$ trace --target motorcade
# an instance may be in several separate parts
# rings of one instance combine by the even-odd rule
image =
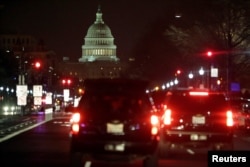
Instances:
[[[165,96],[162,118],[161,139],[160,156],[165,157],[169,156],[171,153],[171,149],[174,148],[206,147],[213,150],[233,150],[233,137],[235,121],[235,114],[231,107],[227,97],[224,92],[211,92],[207,90],[181,89],[172,90],[166,91],[166,98]]]
[[[130,160],[134,158],[143,158],[143,167],[158,167],[158,157],[157,155],[159,139],[159,129],[160,129],[158,116],[154,109],[150,96],[146,93],[146,89],[149,83],[143,80],[127,79],[90,79],[85,81],[84,93],[73,113],[71,120],[71,127],[70,131],[71,145],[70,151],[71,155],[71,166],[83,166],[87,161],[87,159],[122,160]]]

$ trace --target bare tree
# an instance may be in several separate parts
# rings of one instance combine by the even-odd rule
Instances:
[[[214,52],[216,61],[222,69],[226,67],[230,69],[230,79],[233,81],[238,81],[243,85],[250,82],[250,55],[248,51],[250,43],[249,44],[250,34],[250,15],[248,11],[250,5],[249,0],[231,1],[233,0],[211,0],[207,7],[202,8],[203,12],[196,16],[192,15],[192,18],[187,16],[181,18],[183,23],[182,25],[173,24],[168,27],[165,32],[166,37],[176,45],[181,52],[185,61],[189,60],[190,66],[195,62],[200,63],[204,57],[203,54],[208,49],[212,49]],[[198,1],[195,3],[203,3]]]

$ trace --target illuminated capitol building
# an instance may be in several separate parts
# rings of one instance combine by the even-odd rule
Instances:
[[[79,78],[81,82],[82,81],[87,78],[111,78],[120,77],[124,72],[126,68],[126,63],[121,63],[119,58],[117,57],[116,52],[117,47],[114,43],[114,38],[109,27],[104,23],[100,6],[99,5],[96,15],[96,19],[93,24],[89,27],[86,35],[84,39],[84,43],[82,46],[82,56],[78,60],[78,62],[72,62],[65,60],[63,62],[60,66],[60,71],[65,75]]]

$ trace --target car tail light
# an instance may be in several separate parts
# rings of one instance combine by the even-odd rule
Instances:
[[[164,114],[163,117],[163,121],[164,125],[170,125],[171,123],[171,110],[170,109],[166,109]]]
[[[74,123],[78,123],[80,120],[80,113],[75,113],[72,115],[71,122]]]
[[[230,111],[227,111],[226,115],[227,121],[226,119],[227,126],[229,126],[230,127],[234,125],[233,116],[233,115],[232,111],[228,110]]]
[[[159,130],[159,120],[158,116],[154,115],[152,115],[150,119],[152,127],[151,130],[151,134],[153,135],[157,135]]]
[[[158,133],[158,127],[152,127],[151,132],[152,135],[157,135]]]
[[[72,131],[74,134],[79,132],[79,124],[72,124]]]
[[[79,124],[80,118],[80,113],[74,113],[72,116],[71,120],[69,121],[72,123],[71,128],[71,133],[73,134],[77,134],[78,133],[80,128]]]
[[[151,118],[151,124],[154,125],[158,125],[159,124],[159,120],[157,116],[156,115],[152,115]]]

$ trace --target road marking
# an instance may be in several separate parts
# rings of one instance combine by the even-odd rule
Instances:
[[[0,139],[0,143],[11,138],[16,136],[20,134],[33,128],[45,123],[53,119],[58,119],[57,117],[53,118],[47,117],[49,118],[47,118],[43,121],[28,127],[24,129],[22,129],[18,131],[5,136],[1,138]],[[19,126],[23,126],[21,125],[23,124],[19,125]],[[11,131],[10,129],[9,131]]]
[[[45,120],[47,121],[43,121],[34,125],[28,127],[19,131],[15,132],[0,139],[0,143],[11,138],[16,136],[24,132],[29,130],[42,124],[49,121],[50,120]]]
[[[190,154],[192,154],[192,155],[196,153],[192,150],[190,149],[185,150]]]
[[[86,161],[84,167],[90,167],[91,165],[91,161]]]

